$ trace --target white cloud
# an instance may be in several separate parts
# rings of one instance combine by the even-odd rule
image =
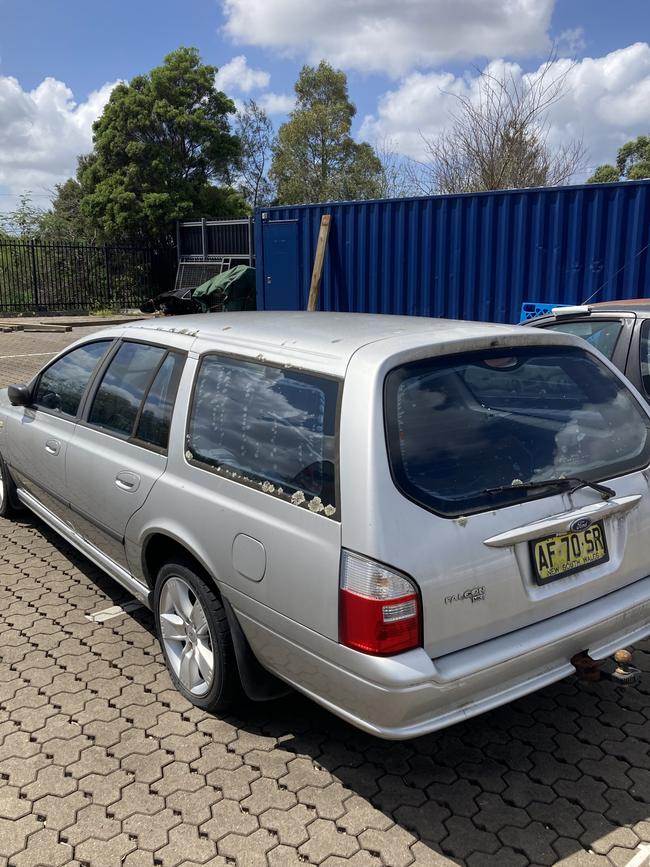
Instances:
[[[417,159],[425,156],[424,137],[433,138],[442,131],[456,103],[454,95],[465,95],[469,86],[467,79],[457,78],[451,73],[440,72],[424,73],[414,72],[401,81],[398,87],[379,96],[377,115],[368,115],[363,120],[359,136],[374,143],[389,141],[401,153]]]
[[[247,94],[255,90],[264,90],[269,86],[271,77],[269,72],[249,67],[245,55],[239,55],[220,68],[215,78],[215,85],[229,95],[234,91]],[[293,107],[295,103],[295,95],[283,94],[266,91],[256,97],[257,103],[270,115],[279,115],[288,113]],[[245,108],[243,100],[236,97],[232,97],[238,113]]]
[[[555,41],[556,50],[560,56],[569,56],[574,57],[585,48],[586,44],[584,37],[584,30],[581,26],[564,30],[560,33]]]
[[[549,142],[558,145],[582,137],[587,148],[588,164],[593,165],[614,161],[618,147],[631,138],[648,131],[648,106],[650,102],[650,46],[646,43],[636,43],[598,58],[585,58],[574,65],[567,58],[555,61],[557,74],[567,70],[567,89],[565,97],[550,110]],[[444,72],[416,73],[404,78],[395,89],[387,92],[380,97],[376,114],[364,117],[359,136],[374,142],[390,141],[399,152],[417,158],[425,156],[423,137],[434,137],[449,123],[449,114],[457,105],[454,94],[471,96],[476,93],[477,76],[473,74],[458,76]],[[525,74],[518,64],[508,63],[507,70],[516,78],[538,75],[540,70]],[[503,61],[496,61],[490,65],[493,70],[503,68]]]
[[[282,93],[278,94],[273,92],[268,92],[261,95],[257,101],[260,106],[270,115],[280,115],[289,113],[293,109],[296,100],[295,95]]]
[[[312,62],[324,57],[342,67],[399,75],[419,66],[431,66],[447,61],[501,56],[526,57],[547,51],[549,46],[548,29],[555,0],[407,0],[332,0],[328,3],[302,0],[223,0],[226,32],[236,43],[264,46],[294,54],[306,54]]]
[[[92,149],[92,125],[103,109],[116,82],[106,84],[98,90],[91,93],[85,101],[79,104],[74,102],[72,91],[63,83],[52,78],[46,78],[32,91],[24,91],[15,77],[0,77],[0,185],[14,195],[29,189],[37,196],[49,192],[57,182],[63,181],[75,173],[78,156]],[[40,197],[37,204],[47,204]],[[2,201],[2,210],[6,209],[6,201]]]
[[[220,67],[215,77],[215,85],[227,94],[232,90],[247,93],[253,90],[266,88],[270,81],[270,74],[263,70],[253,69],[247,65],[247,58],[243,55],[238,55],[226,64]]]

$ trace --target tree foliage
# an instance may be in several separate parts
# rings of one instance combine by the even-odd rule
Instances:
[[[55,185],[51,209],[44,215],[41,221],[40,234],[42,240],[53,242],[82,242],[91,243],[97,241],[97,231],[89,222],[82,211],[82,191],[81,186],[77,180],[71,178],[63,183]]]
[[[275,135],[272,123],[266,112],[252,99],[246,102],[242,110],[237,115],[235,131],[240,143],[240,156],[236,173],[236,185],[251,208],[272,204],[275,194],[275,189],[268,176],[275,139]]]
[[[236,110],[232,101],[214,87],[215,67],[201,63],[198,51],[192,48],[180,48],[167,56],[162,65],[115,88],[101,116],[94,124],[94,148],[91,155],[81,161],[78,176],[81,189],[81,212],[105,239],[164,240],[172,237],[174,221],[204,215],[226,217],[243,215],[246,210],[244,201],[227,187],[231,171],[239,155],[238,139],[230,132],[229,117]]]
[[[505,68],[501,72],[483,71],[478,80],[476,93],[454,95],[458,106],[451,116],[449,128],[435,139],[425,139],[426,160],[413,175],[422,193],[456,193],[557,185],[568,182],[582,164],[585,155],[581,140],[571,141],[560,147],[553,147],[549,141],[549,111],[562,97],[566,89],[569,67],[558,75],[553,74],[553,58],[549,58],[539,75],[517,78]]]
[[[350,133],[356,109],[349,99],[346,74],[323,61],[316,67],[303,66],[295,86],[297,101],[288,121],[280,127],[274,152],[270,175],[277,188],[279,203],[320,202],[324,201],[372,198],[380,194],[381,165],[370,144],[355,142]]]
[[[18,202],[12,211],[0,213],[0,230],[7,236],[27,240],[34,240],[40,235],[43,219],[46,213],[44,209],[33,204],[31,191],[26,191],[18,197]]]
[[[640,136],[623,145],[618,152],[615,166],[610,164],[604,164],[598,167],[592,176],[588,179],[587,183],[600,183],[615,182],[621,180],[637,180],[650,178],[650,136]]]

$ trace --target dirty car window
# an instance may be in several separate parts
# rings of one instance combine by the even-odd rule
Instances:
[[[545,330],[558,331],[572,334],[585,340],[611,360],[621,331],[624,323],[620,319],[612,320],[592,319],[588,320],[562,321],[545,326]]]
[[[414,362],[395,369],[386,377],[385,410],[390,463],[397,485],[410,498],[442,514],[453,516],[519,502],[549,494],[549,490],[517,490],[517,484],[576,475],[595,482],[647,466],[650,459],[650,420],[623,383],[591,354],[575,347],[533,347],[477,353]],[[513,490],[488,494],[485,489],[514,485]]]
[[[187,438],[187,448],[191,457],[236,480],[255,484],[267,492],[293,499],[294,503],[303,504],[331,516],[335,507],[335,430],[338,383],[330,379],[296,371],[290,371],[258,363],[208,355],[203,361],[197,379]],[[310,505],[309,497],[319,499]]]

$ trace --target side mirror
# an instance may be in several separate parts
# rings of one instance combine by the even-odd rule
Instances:
[[[26,385],[19,384],[21,385],[10,385],[8,388],[8,396],[10,403],[14,406],[30,406],[32,402],[32,394],[30,388]]]

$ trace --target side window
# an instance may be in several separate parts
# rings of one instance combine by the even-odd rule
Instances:
[[[641,381],[643,386],[643,390],[646,396],[650,397],[650,320],[646,320],[642,323],[640,335],[640,365]]]
[[[203,361],[197,378],[189,422],[186,447],[193,459],[209,466],[228,477],[258,486],[263,490],[308,506],[313,511],[332,516],[336,510],[336,414],[338,385],[336,381],[310,374],[285,370],[256,363],[208,355]]]
[[[36,407],[71,416],[76,415],[84,392],[92,374],[112,342],[111,340],[100,340],[78,347],[56,361],[41,374],[34,394],[33,403]]]
[[[108,367],[93,400],[88,422],[108,431],[128,436],[132,435],[141,404],[148,389],[166,352],[164,348],[142,344],[128,342],[121,345]]]
[[[547,330],[564,332],[572,334],[585,340],[609,359],[612,359],[618,339],[623,327],[623,320],[603,320],[598,318],[589,320],[561,321],[545,327]]]
[[[169,353],[160,366],[147,395],[140,416],[135,434],[137,439],[162,449],[167,448],[173,408],[185,357],[174,353]]]

